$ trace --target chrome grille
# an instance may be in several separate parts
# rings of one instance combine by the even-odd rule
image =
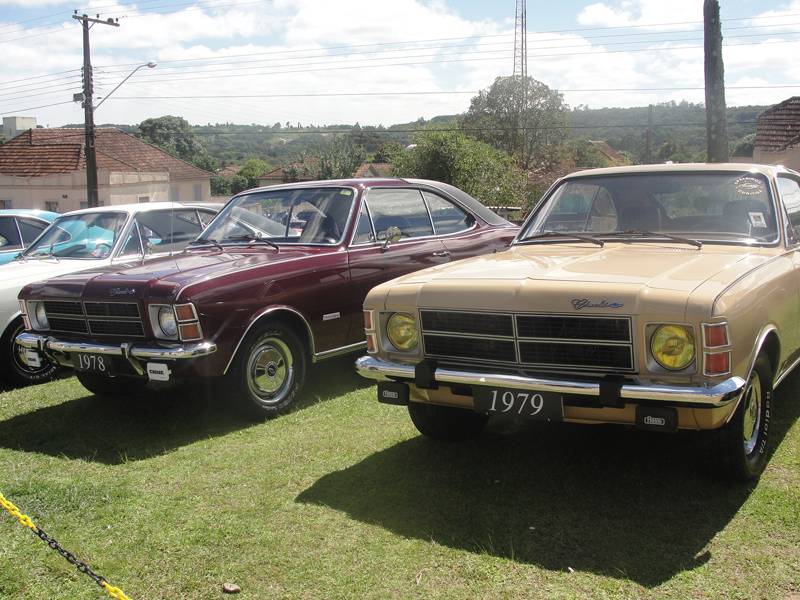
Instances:
[[[83,316],[83,310],[80,302],[48,300],[44,302],[44,307],[47,315],[55,314],[62,315],[70,315]]]
[[[129,302],[86,302],[54,300],[45,300],[44,305],[51,331],[100,335],[107,336],[145,337],[144,326],[141,318],[138,304]]]
[[[545,315],[422,310],[420,319],[425,357],[473,363],[495,363],[512,366],[568,370],[628,372],[635,370],[631,321],[628,317],[585,315]]]

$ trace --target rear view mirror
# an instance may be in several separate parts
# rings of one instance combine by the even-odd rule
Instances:
[[[402,231],[398,227],[394,226],[390,226],[385,230],[384,235],[385,240],[383,244],[383,249],[387,248],[390,242],[395,242],[399,240],[402,236]]]

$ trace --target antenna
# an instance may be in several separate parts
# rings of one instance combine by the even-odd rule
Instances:
[[[515,26],[514,43],[514,53],[513,76],[522,78],[523,79],[527,77],[527,30],[526,7],[526,0],[516,0]]]

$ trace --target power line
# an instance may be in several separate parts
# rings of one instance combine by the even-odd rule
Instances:
[[[45,108],[67,104],[72,104],[72,101],[63,101],[65,102],[60,102],[30,107],[20,108],[10,110],[0,113],[0,116],[11,115],[13,114],[36,109]]]

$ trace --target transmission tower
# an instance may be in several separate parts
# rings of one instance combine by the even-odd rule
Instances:
[[[527,31],[526,8],[526,0],[516,0],[515,28],[514,41],[514,54],[513,77],[527,78]]]

